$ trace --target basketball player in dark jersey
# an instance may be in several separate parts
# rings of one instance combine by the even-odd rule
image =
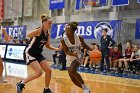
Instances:
[[[18,83],[17,83],[16,87],[17,85],[17,93],[22,93],[23,87],[24,89],[25,84],[41,76],[42,74],[42,69],[45,73],[45,87],[43,93],[52,93],[52,92],[49,88],[50,81],[51,77],[51,69],[48,64],[47,62],[41,53],[42,53],[42,50],[45,45],[48,49],[59,51],[60,49],[61,51],[61,46],[60,48],[56,48],[50,45],[50,29],[52,24],[52,20],[49,16],[43,15],[41,16],[42,22],[42,26],[39,28],[29,33],[29,34],[26,36],[30,38],[30,42],[28,46],[25,48],[24,53],[24,60],[25,60],[27,65],[28,65],[33,69],[35,73],[31,76],[23,80]]]
[[[83,48],[87,49],[91,51],[92,49],[85,43],[83,38],[75,34],[75,32],[77,29],[78,23],[74,22],[69,23],[66,27],[66,37],[65,35],[61,41],[63,48],[63,49],[66,54],[67,65],[68,63],[69,65],[70,66],[66,65],[68,66],[68,72],[71,79],[74,84],[79,87],[83,89],[84,93],[90,93],[90,90],[89,89],[85,84],[80,74],[78,72],[77,74],[77,69],[80,65],[82,62],[82,60],[80,58],[80,48],[82,44]]]
[[[11,41],[10,40],[9,36],[7,34],[6,29],[2,27],[2,21],[0,21],[0,42],[1,44],[3,40],[2,39],[2,35],[4,35],[4,40],[7,42]],[[7,83],[7,81],[5,77],[2,77],[3,71],[3,67],[1,55],[0,56],[0,83]],[[1,52],[1,51],[0,50],[0,52]]]

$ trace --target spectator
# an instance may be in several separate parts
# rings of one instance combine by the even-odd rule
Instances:
[[[58,59],[60,54],[59,51],[54,51],[56,52],[52,55],[53,57],[53,61],[55,66],[57,64],[56,59],[57,57]],[[60,63],[60,59],[59,62],[57,63]]]
[[[128,71],[128,63],[129,61],[133,50],[132,45],[130,42],[127,42],[126,45],[125,53],[124,54],[124,58],[120,59],[119,62],[119,71],[122,70],[122,65],[124,61],[124,66],[125,66],[124,70],[127,71]]]
[[[115,45],[115,46],[111,52],[110,55],[110,65],[113,70],[118,70],[115,68],[117,68],[119,60],[122,56],[122,53],[119,49],[118,45]]]
[[[92,60],[90,57],[90,69],[93,70],[97,67],[99,66],[100,61],[98,61]],[[92,51],[90,51],[90,53],[95,51],[96,53],[97,51],[97,49],[100,53],[99,49],[99,45],[94,44],[94,47]]]
[[[23,44],[28,44],[28,39],[23,39]]]
[[[140,71],[140,50],[138,45],[134,45],[134,49],[131,56],[130,61],[129,63],[128,61],[129,68],[130,70],[135,72],[135,70],[138,71]]]
[[[84,67],[89,67],[89,53],[87,52],[90,52],[86,49],[84,49],[84,54],[83,59]]]
[[[63,48],[60,52],[59,50],[60,56],[59,54],[59,59],[62,64],[62,68],[59,70],[66,70],[66,55],[63,50]]]
[[[82,58],[82,62],[81,66],[84,66],[84,51],[85,49],[81,46],[80,48],[81,52],[82,56],[81,54]]]

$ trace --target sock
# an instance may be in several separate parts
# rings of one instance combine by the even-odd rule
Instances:
[[[45,87],[45,90],[49,89],[49,87]]]
[[[23,79],[21,82],[23,84],[25,84]]]
[[[84,84],[81,85],[83,89],[87,86]]]

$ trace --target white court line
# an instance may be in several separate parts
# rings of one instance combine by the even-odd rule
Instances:
[[[93,81],[106,83],[114,84],[118,84],[126,86],[139,87],[140,87],[140,86],[134,85],[130,84],[132,85],[128,84],[127,84],[116,82],[106,81],[96,80],[92,80],[95,78],[91,79],[83,79],[86,80]],[[60,76],[52,75],[52,77],[60,78],[64,78],[71,79],[68,77],[64,76]]]

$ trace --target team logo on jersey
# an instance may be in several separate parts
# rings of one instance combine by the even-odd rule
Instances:
[[[97,24],[94,29],[94,36],[96,39],[100,39],[102,35],[102,29],[106,29],[104,28],[108,29],[108,32],[106,33],[112,37],[113,35],[113,30],[111,25],[107,22],[101,22]]]
[[[39,41],[44,44],[45,43],[47,42],[44,40]]]

